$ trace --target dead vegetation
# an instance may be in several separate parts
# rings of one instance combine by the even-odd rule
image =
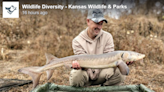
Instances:
[[[46,53],[50,53],[60,58],[66,56],[73,55],[71,44],[73,38],[78,35],[81,31],[87,27],[86,22],[86,13],[82,14],[80,11],[64,10],[62,11],[58,10],[53,11],[49,11],[49,14],[45,16],[37,15],[20,15],[20,19],[4,19],[0,18],[0,48],[1,52],[0,57],[0,69],[2,70],[0,78],[22,79],[27,80],[32,79],[27,75],[21,74],[16,71],[21,67],[34,66],[41,66],[45,64],[46,60],[44,54]],[[139,15],[124,15],[118,20],[107,17],[108,21],[108,25],[104,23],[103,29],[109,32],[113,35],[115,46],[115,50],[130,50],[135,51],[146,54],[146,58],[142,61],[136,62],[130,66],[131,71],[130,75],[126,77],[125,85],[137,84],[141,84],[141,83],[145,85],[151,89],[157,91],[155,92],[160,92],[164,91],[163,87],[164,85],[164,79],[162,78],[164,75],[164,56],[163,58],[164,50],[164,22],[162,21],[159,22],[155,17]],[[64,68],[64,67],[60,67],[55,70],[53,77],[48,81],[58,84],[65,85],[69,85],[69,80],[68,82],[69,74],[70,70]],[[9,92],[27,92],[31,90],[32,84],[28,85],[18,88],[14,88],[9,90]],[[46,73],[41,78],[40,84],[46,83]]]

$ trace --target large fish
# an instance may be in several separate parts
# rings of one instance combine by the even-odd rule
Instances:
[[[33,88],[34,88],[38,85],[40,78],[40,77],[44,70],[45,71],[47,72],[47,79],[50,79],[53,73],[54,68],[61,66],[70,64],[71,65],[74,60],[75,62],[75,60],[79,63],[80,67],[85,68],[103,68],[118,67],[120,71],[123,75],[128,75],[129,71],[129,69],[127,65],[126,66],[126,62],[132,61],[136,61],[144,58],[146,56],[143,54],[131,51],[114,51],[112,52],[103,54],[93,55],[75,55],[69,56],[62,58],[58,58],[54,56],[49,54],[45,54],[46,56],[47,61],[46,65],[39,67],[28,67],[19,69],[18,71],[22,73],[27,74],[31,76],[33,81]]]

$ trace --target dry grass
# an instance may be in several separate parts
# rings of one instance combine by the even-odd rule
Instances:
[[[49,11],[49,14],[45,16],[41,16],[29,15],[25,16],[20,14],[20,19],[4,19],[0,18],[0,48],[3,53],[1,51],[0,57],[1,61],[0,62],[0,67],[2,71],[0,78],[15,78],[22,79],[26,80],[31,79],[28,75],[21,74],[16,71],[22,67],[33,66],[37,65],[40,66],[44,65],[46,61],[44,54],[45,52],[50,53],[58,57],[63,57],[73,55],[71,44],[73,38],[77,35],[84,29],[87,27],[85,20],[86,20],[85,15],[78,11],[65,10],[61,11],[57,10],[55,11]],[[159,22],[156,18],[149,16],[150,17],[138,15],[129,15],[127,16],[123,16],[118,20],[112,19],[107,17],[108,21],[108,24],[104,24],[103,29],[111,33],[113,36],[116,50],[131,50],[146,54],[146,58],[143,61],[137,62],[130,66],[131,71],[130,75],[126,79],[125,84],[129,85],[132,84],[143,84],[157,92],[161,92],[164,91],[164,79],[162,79],[164,72],[164,59],[163,55],[164,51],[164,36],[163,38],[164,32],[164,22]],[[69,70],[62,67],[58,67],[60,68],[55,69],[54,76],[48,81],[58,84],[69,85],[69,80],[68,82],[69,74]],[[31,90],[32,84],[24,86],[18,88],[14,88],[9,91],[11,92],[27,92]],[[46,73],[41,78],[40,84],[46,83]]]

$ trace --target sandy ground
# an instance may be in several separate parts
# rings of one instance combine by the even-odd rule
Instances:
[[[147,86],[149,88],[155,91],[156,92],[164,92],[164,77],[163,79],[164,73],[164,65],[160,64],[151,64],[153,63],[148,64],[136,62],[129,66],[131,70],[130,73],[131,74],[127,76],[125,82],[124,81],[123,85],[130,85],[143,84]],[[0,64],[0,69],[1,71],[0,78],[11,79],[17,79],[28,80],[32,80],[30,79],[32,78],[27,75],[19,73],[16,71],[20,68],[29,66],[28,65],[28,62],[12,61],[2,61],[1,59]],[[69,77],[70,69],[66,69],[65,67],[60,67],[56,69],[55,70],[53,76],[48,82],[57,83],[55,84],[64,85],[69,85],[69,80],[68,82]],[[15,87],[10,89],[9,92],[29,92],[32,88],[32,84],[28,84],[20,87]],[[47,82],[46,79],[46,74],[44,73],[41,78],[40,83],[39,85],[43,84]],[[143,62],[142,60],[141,62]]]

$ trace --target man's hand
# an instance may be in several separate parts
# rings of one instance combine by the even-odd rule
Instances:
[[[126,62],[127,65],[129,65],[133,63],[135,61],[129,61],[131,62]]]
[[[77,69],[81,69],[81,68],[78,62],[76,60],[72,62],[72,68]]]

